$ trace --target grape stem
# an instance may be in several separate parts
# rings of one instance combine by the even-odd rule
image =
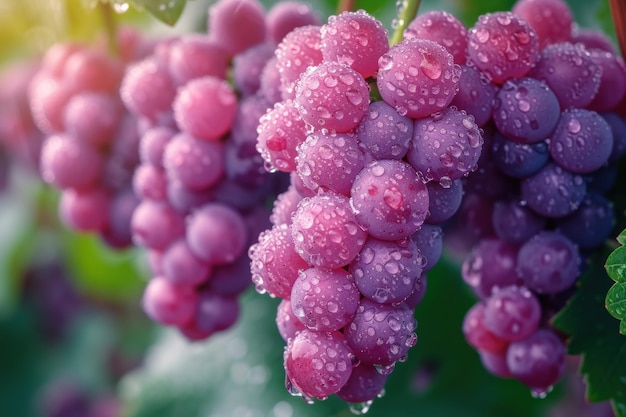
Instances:
[[[390,40],[390,44],[394,45],[402,41],[404,32],[406,28],[416,16],[420,5],[420,0],[400,0],[400,5],[398,9],[398,16],[395,22],[394,26],[395,30]]]
[[[622,57],[626,57],[626,0],[609,0],[614,27],[615,27],[616,35],[621,52]]]
[[[342,13],[343,12],[350,11],[354,11],[354,9],[356,5],[356,0],[341,0],[338,2],[336,14],[338,15]]]
[[[117,26],[111,5],[107,2],[108,3],[101,2],[99,5],[104,27],[106,32],[107,42],[110,54],[114,56],[118,56],[119,52],[117,40]]]

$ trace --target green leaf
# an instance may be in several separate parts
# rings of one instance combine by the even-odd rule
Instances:
[[[602,266],[602,261],[608,255],[605,251],[596,255],[586,273],[580,278],[578,290],[564,309],[555,317],[553,324],[564,332],[570,335],[568,346],[569,353],[574,355],[579,354],[583,356],[579,372],[584,375],[587,386],[586,395],[589,401],[596,402],[611,400],[618,417],[626,417],[626,338],[620,335],[615,329],[616,321],[606,312],[604,300],[611,283],[606,271]]]
[[[605,267],[608,274],[614,281],[619,282],[626,282],[626,247],[620,246],[611,253],[606,260]]]
[[[613,285],[609,290],[606,297],[606,307],[609,313],[614,317],[623,321],[620,324],[620,328],[624,326],[624,321],[626,318],[626,282],[620,282]]]
[[[164,23],[171,26],[175,25],[182,13],[186,5],[187,0],[132,0],[132,3],[138,7],[144,9],[152,15]]]

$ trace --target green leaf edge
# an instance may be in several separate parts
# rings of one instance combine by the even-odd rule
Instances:
[[[135,7],[145,10],[160,21],[170,26],[174,26],[182,14],[186,6],[187,0],[132,0],[131,2]]]

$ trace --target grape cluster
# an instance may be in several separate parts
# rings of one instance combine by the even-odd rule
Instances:
[[[269,224],[269,209],[264,208],[284,187],[285,180],[279,176],[270,176],[255,148],[258,119],[271,105],[273,99],[262,91],[262,74],[278,43],[295,25],[316,22],[317,18],[309,7],[295,2],[283,3],[266,13],[257,0],[221,0],[210,6],[207,33],[187,34],[158,42],[152,54],[128,68],[121,85],[121,96],[127,108],[141,120],[139,147],[140,163],[134,172],[133,189],[140,202],[133,214],[131,223],[134,243],[147,249],[152,276],[143,295],[143,308],[155,322],[176,327],[190,340],[204,339],[233,325],[239,314],[238,296],[251,284],[247,248]]]
[[[463,189],[462,179],[476,168],[483,144],[482,133],[473,116],[451,104],[460,86],[462,53],[456,56],[442,45],[451,42],[463,51],[466,31],[458,20],[445,12],[433,12],[417,17],[405,39],[390,47],[386,28],[363,10],[330,16],[326,24],[302,26],[287,34],[274,52],[278,74],[271,77],[278,101],[259,119],[257,148],[269,170],[290,173],[289,188],[277,198],[270,218],[272,225],[250,249],[252,279],[258,291],[281,299],[276,316],[277,327],[286,344],[284,355],[287,390],[311,400],[335,394],[363,412],[382,391],[388,375],[418,341],[413,310],[424,296],[427,271],[435,265],[442,252],[442,231],[439,224],[451,218],[460,206]],[[369,92],[376,88],[383,100],[371,101]]]
[[[59,206],[60,218],[71,228],[78,231],[98,233],[108,245],[114,248],[124,248],[131,245],[130,218],[137,202],[131,188],[131,178],[138,161],[137,119],[125,110],[119,95],[119,89],[126,65],[141,54],[140,40],[125,35],[120,43],[123,53],[118,57],[111,56],[104,48],[68,43],[56,44],[47,51],[29,85],[29,97],[30,109],[36,125],[46,136],[40,151],[39,169],[43,180],[62,191]]]
[[[575,29],[571,11],[562,0],[519,0],[510,12],[484,14],[468,32],[467,65],[461,77],[460,91],[455,100],[459,106],[480,117],[485,129],[485,148],[476,173],[465,181],[466,193],[460,215],[478,240],[462,265],[462,277],[480,300],[467,312],[462,329],[469,344],[477,350],[486,369],[498,376],[516,378],[531,388],[533,395],[544,396],[563,374],[566,354],[564,340],[548,322],[575,290],[576,281],[584,269],[587,257],[611,235],[614,224],[613,205],[605,195],[616,181],[616,162],[626,151],[626,122],[615,113],[626,92],[626,71],[622,60],[604,36]]]

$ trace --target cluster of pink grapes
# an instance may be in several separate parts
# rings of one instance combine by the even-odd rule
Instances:
[[[600,33],[575,29],[571,12],[563,0],[519,0],[510,12],[484,14],[468,32],[467,68],[461,77],[461,93],[468,97],[473,96],[488,104],[485,109],[485,148],[476,174],[467,180],[462,211],[478,241],[462,265],[463,278],[479,299],[464,318],[463,331],[469,344],[477,349],[486,369],[498,376],[516,378],[531,388],[534,395],[544,396],[560,378],[564,370],[566,354],[564,339],[550,325],[551,316],[562,308],[575,289],[577,279],[585,268],[585,259],[612,235],[614,224],[613,205],[605,195],[615,183],[617,172],[616,161],[626,152],[626,122],[615,113],[626,94],[626,68],[608,39]]]
[[[238,296],[251,284],[247,249],[269,223],[269,204],[284,187],[284,178],[269,175],[256,148],[256,130],[259,118],[273,103],[272,96],[264,93],[261,74],[282,36],[296,26],[318,21],[311,9],[299,3],[281,3],[267,13],[258,1],[221,0],[209,7],[208,32],[180,36],[157,43],[152,54],[129,68],[121,84],[121,97],[127,108],[142,121],[139,145],[140,163],[134,173],[133,189],[140,202],[133,214],[131,223],[134,243],[147,249],[152,275],[143,295],[143,308],[155,322],[176,327],[190,340],[204,339],[233,325],[239,314]]]
[[[105,49],[70,43],[57,44],[47,51],[28,86],[28,97],[33,119],[38,129],[46,135],[40,152],[39,169],[43,180],[61,190],[59,213],[63,222],[76,231],[98,233],[107,244],[115,248],[124,248],[132,244],[130,229],[130,219],[137,202],[130,185],[133,172],[138,161],[137,150],[137,119],[126,111],[120,98],[119,89],[125,68],[141,51],[140,43],[129,31],[121,43],[123,51],[120,57],[113,57]]]
[[[258,291],[281,299],[276,318],[278,329],[287,345],[284,354],[287,389],[293,394],[319,400],[335,394],[363,412],[382,391],[387,377],[417,342],[416,327],[413,311],[423,297],[426,286],[426,272],[435,265],[442,251],[442,231],[438,225],[452,217],[461,204],[462,191],[461,179],[476,169],[482,146],[482,133],[471,115],[451,104],[459,87],[465,33],[461,22],[445,12],[433,12],[415,19],[402,42],[390,47],[386,28],[363,10],[331,16],[326,24],[302,26],[287,34],[276,49],[277,86],[281,99],[259,120],[257,148],[269,169],[290,173],[291,184],[276,200],[271,217],[272,227],[261,234],[250,250],[252,279]],[[370,101],[370,89],[377,89],[383,100]],[[451,51],[444,47],[451,40]]]

